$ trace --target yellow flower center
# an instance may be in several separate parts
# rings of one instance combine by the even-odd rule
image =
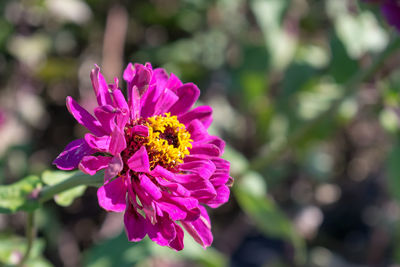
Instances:
[[[168,168],[172,168],[181,163],[182,163],[185,156],[190,154],[189,150],[192,146],[193,141],[190,134],[186,129],[185,125],[179,122],[176,116],[171,116],[169,112],[164,114],[147,118],[144,124],[148,127],[149,133],[147,140],[144,144],[148,151],[151,170],[158,164]]]

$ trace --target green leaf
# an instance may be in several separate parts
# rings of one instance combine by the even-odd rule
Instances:
[[[0,266],[7,265],[15,266],[25,253],[27,243],[25,239],[20,237],[7,235],[0,235]],[[41,239],[36,239],[30,252],[30,256],[28,261],[23,265],[29,267],[45,267],[52,266],[49,262],[42,257],[42,253],[44,249],[44,243]]]
[[[395,197],[399,202],[400,200],[400,166],[399,162],[400,158],[400,143],[398,140],[397,143],[393,146],[391,151],[386,162],[388,179],[388,187],[393,197]]]
[[[359,67],[356,61],[350,58],[345,49],[345,46],[337,36],[332,36],[330,43],[331,50],[332,54],[329,72],[337,83],[344,83],[348,80],[358,71]]]
[[[127,267],[132,266],[147,258],[150,254],[147,242],[144,240],[140,242],[128,242],[125,231],[118,236],[114,238],[105,241],[94,246],[86,253],[84,262],[84,266],[91,267],[103,267],[112,266]]]
[[[41,184],[39,177],[35,176],[29,176],[13,184],[0,186],[0,213],[12,213],[18,211],[32,211],[39,207],[39,202],[33,198],[34,190],[40,188]]]
[[[294,56],[297,44],[297,41],[294,35],[287,31],[285,29],[282,25],[282,20],[285,12],[288,6],[288,1],[282,0],[271,0],[267,1],[259,0],[252,0],[250,5],[259,26],[263,33],[265,41],[271,57],[271,68],[278,70],[282,70],[290,63]]]
[[[210,247],[205,250],[198,244],[193,239],[189,234],[185,233],[184,238],[184,249],[178,252],[166,247],[160,246],[146,237],[141,242],[128,242],[125,232],[122,232],[119,236],[102,242],[94,246],[89,250],[86,253],[84,260],[84,266],[93,267],[102,267],[115,266],[124,267],[142,265],[147,266],[148,261],[157,258],[161,258],[172,263],[183,262],[187,261],[196,263],[196,266],[215,267],[227,266],[228,261],[226,257],[215,249]]]
[[[294,246],[296,255],[295,258],[299,264],[303,263],[305,259],[305,252],[304,241],[296,233],[290,221],[276,206],[273,201],[268,198],[265,194],[260,194],[260,190],[254,190],[255,187],[248,187],[249,182],[243,183],[247,176],[243,176],[233,188],[233,191],[241,209],[252,219],[260,231],[267,235],[285,240],[289,242]],[[250,178],[260,180],[253,173]]]
[[[152,242],[150,247],[153,255],[167,259],[171,260],[171,262],[182,260],[182,261],[186,260],[197,263],[199,263],[195,265],[207,267],[216,267],[227,266],[228,261],[225,255],[224,255],[217,250],[212,247],[208,247],[207,249],[203,249],[199,244],[195,242],[193,238],[185,231],[184,240],[184,249],[181,251],[175,251],[167,247],[160,246],[154,242]]]
[[[56,195],[55,195],[54,199],[57,204],[61,206],[67,206],[71,205],[75,198],[82,196],[88,186],[80,185],[65,191]],[[78,171],[71,172],[71,171],[66,172],[62,171],[51,171],[47,170],[42,174],[42,178],[43,182],[47,185],[54,185],[60,183],[69,178],[82,172]]]
[[[368,10],[356,12],[353,10],[348,8],[348,0],[330,0],[325,2],[328,15],[332,18],[335,30],[339,38],[343,42],[348,53],[353,59],[359,58],[364,54],[368,52],[380,52],[385,48],[389,40],[388,35],[380,26],[375,16]]]

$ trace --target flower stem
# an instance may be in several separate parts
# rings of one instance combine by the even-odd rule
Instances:
[[[69,178],[57,184],[49,186],[44,187],[41,191],[39,195],[39,202],[42,203],[51,199],[57,194],[61,193],[65,191],[81,185],[92,186],[98,186],[102,184],[104,180],[104,172],[101,171],[96,173],[96,174],[92,176],[79,172],[76,173]]]
[[[28,212],[27,215],[26,229],[26,233],[27,245],[25,253],[23,257],[19,263],[18,266],[22,267],[27,260],[28,260],[33,244],[36,235],[36,231],[34,225],[34,212]]]
[[[383,52],[380,53],[373,61],[371,65],[366,68],[361,70],[348,81],[344,88],[344,92],[342,96],[332,102],[331,106],[324,112],[323,112],[317,117],[309,122],[289,136],[286,142],[283,143],[275,148],[268,151],[266,155],[258,157],[251,161],[249,168],[253,170],[260,171],[264,169],[279,158],[290,148],[297,144],[297,142],[314,130],[322,122],[335,115],[344,101],[355,93],[359,87],[361,83],[371,78],[376,72],[391,55],[400,48],[400,39],[396,34]]]

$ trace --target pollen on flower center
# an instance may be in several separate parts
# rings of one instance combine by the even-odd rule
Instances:
[[[154,116],[147,119],[145,125],[148,126],[149,132],[146,143],[145,144],[149,154],[150,165],[153,169],[158,164],[159,164],[165,167],[173,167],[183,162],[184,157],[189,154],[189,150],[192,146],[193,139],[192,141],[190,134],[186,129],[185,125],[184,125],[178,121],[177,116],[171,116],[170,113],[165,113],[167,114]]]
[[[171,170],[175,168],[178,164],[182,163],[185,156],[190,154],[189,149],[192,148],[192,141],[190,134],[186,129],[185,125],[179,122],[176,116],[171,116],[169,112],[162,115],[158,115],[144,119],[142,118],[125,128],[125,137],[127,145],[127,148],[121,153],[124,163],[141,147],[145,145],[149,158],[150,168],[153,169],[158,165]],[[143,125],[148,127],[148,136],[146,137],[132,134],[131,128],[137,125]],[[126,163],[123,172],[128,170]]]

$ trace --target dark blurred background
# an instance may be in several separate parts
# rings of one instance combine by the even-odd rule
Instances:
[[[400,135],[397,112],[399,104],[400,70],[400,53],[394,53],[369,79],[358,85],[354,94],[346,95],[346,82],[370,65],[374,56],[384,50],[390,39],[399,34],[388,28],[375,6],[354,0],[170,0],[130,1],[82,0],[1,0],[0,5],[0,184],[10,184],[30,174],[39,174],[52,167],[52,161],[70,140],[82,137],[86,130],[76,123],[65,107],[66,96],[72,96],[89,110],[95,105],[89,76],[94,64],[98,64],[109,83],[119,77],[128,62],[151,62],[154,67],[162,67],[178,76],[185,82],[195,82],[201,90],[200,100],[214,108],[214,121],[211,131],[228,141],[224,157],[231,161],[232,175],[236,180],[229,203],[211,212],[214,237],[213,247],[205,250],[188,238],[185,242],[186,249],[179,253],[154,245],[147,239],[137,244],[126,242],[121,214],[107,213],[97,205],[96,188],[88,188],[82,196],[61,207],[52,201],[37,213],[38,237],[29,266],[268,266],[399,266],[400,262],[400,206]],[[0,263],[14,263],[13,246],[20,246],[24,232],[25,214],[19,213],[12,215],[0,214]],[[321,120],[307,131],[301,131],[330,108],[337,99],[341,99],[339,108]]]

